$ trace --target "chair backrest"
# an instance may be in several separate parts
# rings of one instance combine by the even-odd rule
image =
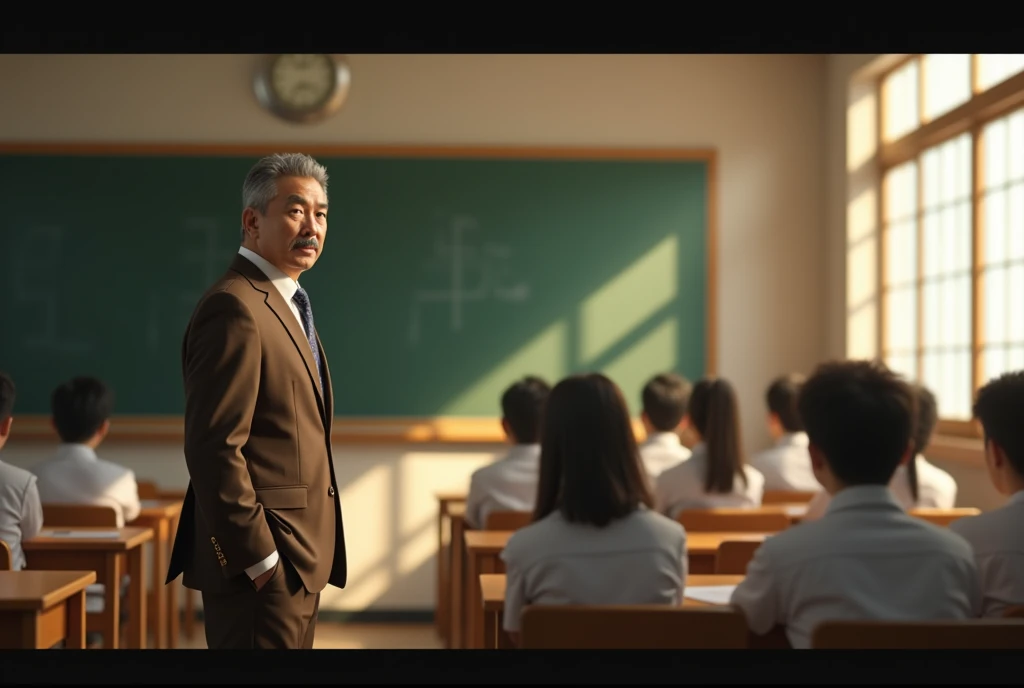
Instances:
[[[1024,618],[1024,605],[1014,605],[1006,608],[1003,613],[1003,618]]]
[[[118,526],[117,513],[113,507],[102,505],[58,504],[50,504],[42,503],[43,522],[46,527],[109,527],[114,528]]]
[[[0,539],[0,571],[7,571],[12,570],[12,554],[10,548],[6,542]]]
[[[717,551],[715,561],[715,573],[723,575],[745,575],[750,561],[762,543],[758,541],[722,541]]]
[[[742,508],[688,509],[681,511],[675,519],[682,524],[687,531],[696,532],[779,532],[787,529],[793,524],[782,508],[762,507],[746,509]]]
[[[908,513],[919,518],[921,518],[939,526],[947,526],[952,522],[960,518],[971,516],[975,516],[981,513],[980,509],[973,507],[957,507],[948,509],[934,508],[911,508]]]
[[[137,481],[138,495],[140,500],[155,500],[160,498],[160,491],[158,486],[155,482],[149,481]]]
[[[762,504],[766,505],[787,503],[791,504],[802,503],[808,503],[817,493],[817,491],[801,491],[779,490],[765,490],[762,497]]]
[[[525,649],[735,649],[749,647],[749,634],[746,619],[739,610],[729,607],[689,607],[661,605],[624,605],[602,606],[580,605],[532,605],[524,608],[521,617],[521,647]]]
[[[988,618],[942,621],[826,621],[817,626],[812,635],[812,647],[818,649],[1024,649],[1024,619]]]
[[[532,521],[533,512],[506,510],[497,510],[489,513],[485,522],[484,530],[514,531],[529,525]]]

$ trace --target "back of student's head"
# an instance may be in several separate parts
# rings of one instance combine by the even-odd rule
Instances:
[[[747,484],[740,434],[740,424],[737,395],[731,383],[723,378],[703,378],[694,386],[690,401],[690,421],[704,442],[707,458],[707,471],[704,481],[704,490],[709,493],[732,493],[736,477]]]
[[[627,406],[620,390],[610,379],[600,374],[574,375],[559,382],[550,393],[545,407],[542,425],[540,471],[534,520],[539,520],[557,510],[570,522],[585,523],[601,527],[632,512],[642,504],[649,507],[653,505]]]
[[[52,393],[51,406],[54,425],[62,441],[66,443],[80,443],[91,439],[109,418],[112,412],[114,397],[112,390],[100,380],[92,377],[80,376],[60,385]]]
[[[549,384],[537,376],[527,376],[513,384],[504,392],[501,401],[503,416],[517,443],[530,444],[538,442],[542,410],[550,390]]]
[[[911,386],[903,379],[878,361],[839,361],[821,364],[804,384],[799,397],[799,408],[811,445],[821,450],[834,476],[845,485],[888,485],[900,462],[910,449],[916,418],[916,398]]]
[[[14,405],[16,396],[16,388],[12,378],[6,373],[0,370],[0,424],[4,424],[13,414]]]
[[[798,410],[797,403],[801,386],[805,379],[803,375],[793,373],[776,378],[769,386],[766,392],[766,404],[769,411],[777,417],[782,430],[789,433],[796,433],[805,430]]]
[[[915,382],[911,387],[916,397],[917,411],[914,430],[912,436],[912,455],[906,466],[907,481],[915,504],[919,497],[919,491],[915,457],[923,452],[930,442],[932,434],[938,422],[938,413],[936,397],[928,387]]]
[[[692,386],[687,379],[675,373],[669,372],[658,374],[646,383],[641,393],[643,410],[652,427],[661,432],[672,432],[679,426],[687,412]]]
[[[988,382],[979,390],[973,408],[973,415],[981,424],[986,445],[993,443],[1002,450],[1014,471],[1024,478],[1024,424],[1022,424],[1022,410],[1024,410],[1024,371],[1017,371],[1004,374]]]

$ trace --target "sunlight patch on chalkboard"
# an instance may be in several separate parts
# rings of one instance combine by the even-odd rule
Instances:
[[[473,383],[443,407],[438,415],[454,415],[473,416],[472,409],[490,408],[496,416],[500,411],[500,400],[494,390],[503,390],[514,381],[526,375],[539,375],[553,384],[570,372],[567,357],[568,328],[564,320],[558,320],[547,327]]]
[[[585,366],[590,364],[657,312],[675,299],[678,291],[678,236],[671,235],[666,237],[640,258],[588,297],[581,306],[581,331],[579,341],[579,359]]]
[[[604,374],[621,386],[623,381],[632,380],[645,380],[658,372],[676,369],[679,362],[677,358],[679,333],[678,328],[678,319],[670,315],[639,341],[602,368]],[[634,413],[640,393],[640,389],[623,388],[622,391]]]

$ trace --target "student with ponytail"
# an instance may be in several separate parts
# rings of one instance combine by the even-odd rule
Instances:
[[[720,507],[749,508],[760,506],[764,487],[764,475],[745,463],[740,436],[740,424],[737,396],[731,383],[723,378],[704,378],[697,383],[692,392],[689,411],[690,425],[699,440],[693,448],[691,458],[666,470],[658,476],[655,487],[656,507],[662,513],[674,518],[682,510]]]

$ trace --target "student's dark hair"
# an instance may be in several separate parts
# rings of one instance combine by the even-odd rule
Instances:
[[[804,428],[797,406],[797,401],[801,385],[806,380],[803,375],[794,373],[776,378],[769,386],[766,393],[766,404],[770,412],[776,414],[783,429],[791,433],[802,432]]]
[[[668,372],[659,374],[646,383],[641,394],[643,409],[653,427],[660,432],[670,432],[676,429],[686,414],[693,385],[684,377],[675,373]]]
[[[690,419],[705,445],[707,456],[707,472],[704,478],[704,490],[709,493],[729,493],[733,491],[736,476],[747,486],[748,480],[744,468],[744,460],[740,434],[740,424],[737,395],[731,383],[723,378],[702,378],[694,387],[690,402]]]
[[[13,410],[16,397],[16,387],[12,379],[7,373],[0,371],[0,422],[4,422],[13,415]]]
[[[62,441],[70,443],[85,441],[92,437],[110,417],[113,407],[114,395],[111,389],[102,381],[94,377],[80,376],[62,384],[53,391],[51,399],[51,407],[54,423]]]
[[[923,385],[916,383],[911,386],[916,396],[917,410],[914,430],[912,436],[912,455],[907,465],[907,478],[911,494],[915,503],[919,497],[919,487],[916,466],[916,456],[924,451],[928,445],[938,420],[937,399],[930,389]]]
[[[1024,477],[1024,425],[1022,425],[1021,412],[1024,407],[1024,370],[1006,373],[989,381],[979,390],[973,408],[973,415],[981,424],[984,433],[985,443],[994,442],[1002,449],[1015,472]]]
[[[604,527],[614,520],[627,516],[642,505],[653,507],[654,502],[643,468],[627,405],[619,388],[607,376],[594,373],[572,376],[562,380],[553,388],[546,403],[542,422],[540,468],[534,520],[539,520],[558,510],[567,521]]]
[[[503,415],[518,443],[531,444],[538,441],[541,417],[543,406],[550,391],[550,387],[547,382],[537,376],[527,376],[513,384],[504,392],[501,401]]]
[[[888,485],[905,454],[910,450],[916,419],[917,400],[911,385],[879,361],[848,360],[822,363],[803,385],[798,404],[810,443],[821,449],[833,473],[846,485]]]

